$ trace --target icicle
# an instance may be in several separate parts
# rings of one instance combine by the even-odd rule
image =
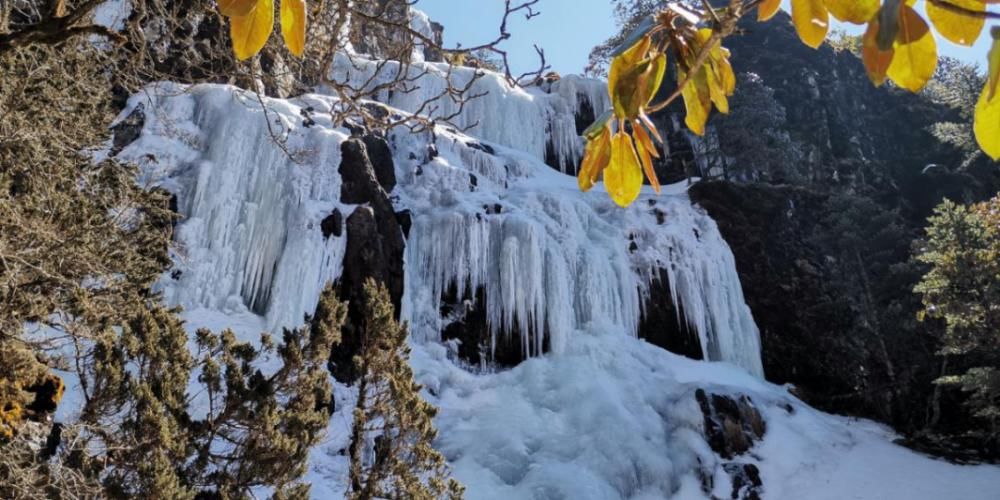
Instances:
[[[708,360],[732,362],[759,377],[763,377],[759,332],[744,298],[733,254],[719,232],[715,222],[699,208],[692,206],[686,195],[665,197],[657,201],[657,210],[661,210],[664,224],[653,226],[646,224],[636,230],[638,248],[644,250],[636,257],[638,269],[644,268],[647,282],[653,278],[658,269],[664,269],[668,277],[672,302],[678,306],[679,323],[683,321],[699,334],[702,351]],[[649,297],[646,290],[647,300],[667,300],[663,297]]]
[[[281,119],[280,129],[293,129],[300,106],[286,101],[268,101],[269,117],[265,118],[258,102],[226,86],[201,86],[186,90],[160,87],[132,98],[133,105],[146,100],[147,118],[142,137],[123,151],[121,157],[141,164],[143,184],[162,186],[177,195],[182,218],[175,231],[176,249],[174,270],[160,282],[168,302],[190,308],[202,307],[224,311],[245,308],[265,316],[272,328],[297,326],[313,309],[323,286],[340,275],[345,238],[324,238],[318,223],[339,204],[339,145],[345,136],[320,127],[296,130],[288,137],[288,151],[308,151],[307,161],[298,164],[273,143],[266,120]]]

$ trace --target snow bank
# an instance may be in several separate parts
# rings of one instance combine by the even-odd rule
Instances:
[[[509,371],[495,374],[472,374],[453,365],[446,347],[430,343],[415,348],[413,362],[418,378],[426,384],[426,398],[442,410],[435,423],[440,433],[437,445],[453,465],[455,477],[466,485],[469,499],[680,499],[730,498],[732,486],[722,460],[711,450],[703,434],[703,418],[693,396],[698,387],[715,394],[748,395],[768,423],[764,439],[735,462],[756,464],[761,473],[764,499],[992,500],[1000,489],[1000,468],[957,466],[927,458],[891,443],[892,431],[871,422],[823,414],[805,405],[778,386],[763,382],[727,364],[692,361],[614,332],[614,327],[605,323],[581,332],[562,354],[530,360]],[[712,478],[711,496],[701,490],[702,477]]]

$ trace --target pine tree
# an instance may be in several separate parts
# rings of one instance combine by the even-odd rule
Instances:
[[[359,397],[355,410],[350,456],[351,499],[368,500],[375,498],[413,499],[462,498],[464,489],[458,482],[448,478],[448,469],[443,456],[431,446],[437,432],[431,424],[437,410],[419,396],[421,387],[416,383],[408,363],[407,328],[395,322],[392,305],[387,289],[369,279],[365,285],[367,319],[362,328],[362,350],[354,360],[361,374],[359,381]]]
[[[916,259],[932,266],[915,290],[923,296],[924,316],[943,320],[946,324],[941,353],[967,367],[963,373],[943,377],[937,383],[958,386],[970,394],[969,405],[975,415],[992,423],[994,435],[1000,422],[1000,312],[1000,300],[1000,196],[987,202],[970,206],[958,205],[947,200],[936,209],[927,231],[927,242]]]

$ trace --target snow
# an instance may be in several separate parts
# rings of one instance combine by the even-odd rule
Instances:
[[[373,98],[407,112],[421,112],[448,121],[451,125],[480,139],[529,153],[537,159],[545,160],[549,155],[560,169],[569,164],[573,170],[581,159],[584,145],[577,129],[575,114],[583,102],[587,102],[599,114],[610,106],[606,85],[602,81],[576,76],[569,76],[543,88],[536,86],[512,87],[502,75],[470,67],[450,67],[445,63],[414,62],[404,65],[394,61],[372,61],[363,56],[337,53],[332,69],[331,80],[349,88],[375,92]],[[449,95],[449,86],[453,89],[468,89],[466,95],[475,97],[464,102]],[[394,91],[386,84],[400,79],[407,79],[407,91]]]
[[[764,439],[736,462],[753,463],[759,468],[764,487],[763,499],[857,499],[880,500],[994,499],[1000,488],[1000,468],[993,466],[958,466],[927,458],[891,443],[892,432],[873,422],[824,414],[805,405],[778,386],[763,382],[728,364],[699,362],[668,353],[641,341],[613,333],[614,326],[594,324],[575,339],[562,354],[527,361],[509,371],[492,374],[472,374],[451,363],[446,347],[432,343],[415,348],[412,363],[419,378],[425,385],[427,399],[442,409],[436,423],[441,435],[436,445],[452,463],[455,477],[466,485],[469,499],[545,498],[603,499],[614,498],[709,498],[701,491],[699,473],[715,478],[714,494],[727,499],[731,490],[721,459],[711,451],[702,434],[703,418],[692,394],[699,388],[718,394],[748,394],[768,424]]]
[[[723,460],[710,450],[694,391],[750,396],[768,423],[768,434],[749,453],[735,460],[756,463],[764,481],[764,498],[859,498],[882,499],[993,498],[1000,485],[1000,468],[959,467],[930,459],[893,445],[891,432],[872,423],[822,414],[762,378],[759,333],[744,299],[733,257],[712,219],[688,200],[684,185],[669,186],[663,196],[646,189],[632,208],[618,209],[600,187],[580,194],[574,179],[543,164],[546,146],[574,134],[571,77],[548,89],[509,89],[497,74],[478,80],[495,92],[466,110],[453,127],[443,125],[419,135],[398,129],[390,136],[399,182],[392,195],[395,206],[412,211],[413,223],[406,250],[403,316],[411,325],[412,366],[428,400],[439,407],[437,447],[445,454],[471,499],[510,498],[705,498],[701,477],[714,478],[713,495],[726,498],[730,487]],[[186,88],[163,83],[133,97],[121,119],[141,104],[147,117],[140,139],[120,153],[141,166],[140,182],[176,193],[182,217],[176,229],[175,267],[158,284],[169,304],[184,305],[188,329],[233,327],[245,341],[262,331],[295,326],[314,308],[323,285],[341,276],[345,238],[324,239],[318,225],[334,208],[348,216],[355,207],[340,203],[339,146],[350,134],[330,123],[325,112],[337,103],[333,96],[309,95],[293,100],[264,99],[266,114],[254,96],[221,84]],[[534,357],[512,369],[496,373],[475,373],[455,359],[454,345],[440,343],[442,293],[452,285],[468,295],[481,286],[493,339],[518,330],[523,351]],[[354,388],[335,386],[337,408],[323,442],[311,452],[308,476],[314,498],[344,497]],[[685,321],[698,333],[709,363],[678,357],[635,337],[644,307],[653,299],[681,303]],[[660,268],[670,276],[671,297],[650,297],[650,280]],[[385,100],[405,109],[414,97],[398,94]],[[305,127],[299,115],[311,106],[316,126]],[[272,141],[272,132],[282,137],[288,155]],[[420,84],[434,92],[435,75]],[[456,129],[474,123],[470,136]]]

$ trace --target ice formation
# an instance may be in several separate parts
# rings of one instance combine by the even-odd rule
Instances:
[[[187,89],[171,85],[159,85],[133,98],[123,117],[141,105],[146,118],[142,136],[121,153],[121,157],[141,164],[141,183],[164,188],[176,195],[181,218],[175,230],[174,269],[159,282],[167,301],[190,309],[207,308],[236,313],[247,309],[266,317],[270,328],[299,325],[305,314],[312,314],[323,286],[339,277],[347,238],[325,238],[319,228],[320,220],[340,206],[339,144],[347,135],[331,127],[300,127],[299,111],[309,105],[321,109],[325,102],[317,99],[309,102],[267,100],[267,117],[256,98],[228,87],[206,86]],[[295,159],[274,144],[271,136],[291,129],[284,146],[299,157]]]
[[[547,167],[536,154],[441,127],[427,134],[396,133],[391,137],[399,182],[392,195],[398,207],[412,210],[413,226],[407,243],[404,312],[413,333],[413,368],[427,398],[439,408],[437,447],[446,455],[470,498],[726,498],[732,488],[722,460],[712,452],[701,431],[701,416],[692,395],[695,389],[750,395],[767,419],[769,432],[745,459],[758,464],[768,498],[986,498],[1000,486],[1000,472],[994,467],[962,468],[933,461],[891,444],[892,435],[883,427],[817,413],[778,387],[761,380],[759,336],[742,294],[732,255],[712,220],[688,200],[682,184],[659,196],[648,191],[627,211],[615,207],[604,192],[579,193],[574,179]],[[245,339],[262,330],[297,325],[315,306],[322,284],[340,276],[346,238],[324,238],[319,223],[336,208],[347,216],[355,207],[340,203],[339,146],[349,133],[332,125],[324,114],[336,100],[315,94],[288,101],[265,99],[266,114],[257,99],[229,86],[180,87],[162,84],[132,98],[122,118],[141,108],[146,117],[140,138],[120,154],[141,164],[141,182],[176,193],[181,216],[176,229],[175,267],[159,283],[169,303],[184,305],[188,329],[233,327]],[[483,286],[490,325],[497,336],[516,329],[525,352],[537,355],[547,341],[553,352],[499,373],[471,373],[454,361],[449,345],[439,343],[441,294],[450,285],[470,291]],[[336,386],[337,408],[324,441],[312,451],[308,476],[314,498],[343,498],[348,483],[345,450],[350,436],[350,407],[357,390]],[[699,333],[706,356],[726,363],[703,363],[678,357],[634,337],[647,300],[673,300],[683,305],[684,320]],[[672,297],[650,297],[650,280],[660,268],[669,275]],[[299,112],[313,107],[315,126],[303,125]],[[276,133],[292,157],[271,141]],[[703,478],[711,478],[711,492],[703,491]]]
[[[451,117],[452,125],[472,136],[528,153],[564,170],[574,170],[582,157],[583,145],[576,117],[580,109],[590,109],[598,114],[609,107],[606,83],[570,74],[558,81],[537,86],[512,87],[501,74],[468,67],[449,68],[448,64],[423,62],[421,58],[407,65],[392,61],[372,61],[363,56],[340,53],[335,58],[331,78],[335,82],[361,89],[383,88],[374,96],[380,101],[405,111],[412,112],[434,108],[433,117]],[[467,94],[480,96],[464,103],[454,99],[446,92],[449,87],[460,89],[469,88]],[[408,84],[410,91],[394,91],[384,85],[397,79],[402,75],[415,81]],[[425,108],[423,104],[433,99],[432,106]]]

